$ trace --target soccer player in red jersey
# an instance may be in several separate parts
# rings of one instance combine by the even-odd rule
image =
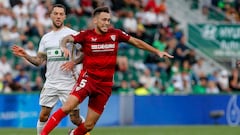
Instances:
[[[174,57],[165,52],[161,52],[140,39],[135,38],[118,29],[109,28],[110,24],[110,12],[108,7],[99,7],[94,10],[93,15],[93,22],[96,28],[84,31],[80,31],[77,35],[71,35],[64,37],[61,43],[62,50],[65,57],[69,57],[69,52],[66,48],[66,45],[68,42],[79,43],[82,45],[82,50],[84,54],[83,63],[83,68],[75,85],[68,99],[64,105],[53,114],[43,129],[41,135],[48,135],[69,112],[79,104],[89,95],[88,111],[85,123],[80,124],[79,126],[70,133],[70,135],[83,135],[92,130],[100,117],[109,98],[111,94],[113,82],[112,83],[115,68],[117,55],[118,45],[119,42],[127,42],[137,47],[151,52],[156,54],[160,57],[166,56],[170,58]]]

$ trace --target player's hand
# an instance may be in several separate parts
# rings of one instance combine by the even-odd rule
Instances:
[[[61,69],[64,71],[72,71],[75,65],[76,64],[72,61],[69,61],[67,62],[62,65],[61,64]]]
[[[61,49],[63,53],[65,58],[69,57],[70,52],[69,51],[67,48],[61,48]]]
[[[166,52],[159,52],[158,54],[162,59],[165,55],[166,56],[169,58],[173,58],[175,57]]]
[[[22,57],[25,57],[27,54],[23,48],[19,46],[15,45],[13,45],[13,47],[11,49],[14,55]]]

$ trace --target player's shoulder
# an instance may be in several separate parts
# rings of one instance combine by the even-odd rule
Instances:
[[[108,32],[111,33],[123,34],[127,34],[125,32],[120,29],[113,28],[109,28]]]
[[[52,36],[53,32],[54,31],[51,31],[46,33],[42,36],[42,40]]]
[[[75,30],[65,26],[63,30],[62,28],[62,33],[64,33],[64,35],[73,35],[78,34],[78,31]]]
[[[120,29],[112,28],[111,28],[108,30],[110,34],[113,33],[117,34],[118,35],[128,35],[126,32]]]
[[[71,28],[65,26],[64,29],[66,31],[73,32],[71,33],[75,33],[79,32]]]
[[[86,33],[90,33],[94,31],[93,29],[85,29],[87,30],[82,30],[79,32]]]
[[[92,29],[89,29],[85,30],[81,30],[76,34],[87,35],[92,35],[93,34],[93,30]]]
[[[108,32],[121,32],[122,30],[114,28],[110,28],[109,27]]]

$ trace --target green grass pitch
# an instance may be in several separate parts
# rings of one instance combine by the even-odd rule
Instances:
[[[91,135],[236,135],[240,134],[240,127],[222,126],[138,126],[132,127],[134,126],[130,126],[128,127],[96,127],[91,133]],[[16,128],[0,128],[0,135],[36,135],[36,133],[35,129],[28,129],[22,128],[24,129]],[[49,135],[67,135],[68,129],[64,128],[57,128]]]

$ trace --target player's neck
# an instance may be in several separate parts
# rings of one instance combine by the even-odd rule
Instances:
[[[65,27],[63,24],[61,27],[55,27],[54,25],[52,30],[54,31],[58,31]]]
[[[101,35],[105,34],[99,30],[100,29],[95,28],[94,30],[96,34]]]

